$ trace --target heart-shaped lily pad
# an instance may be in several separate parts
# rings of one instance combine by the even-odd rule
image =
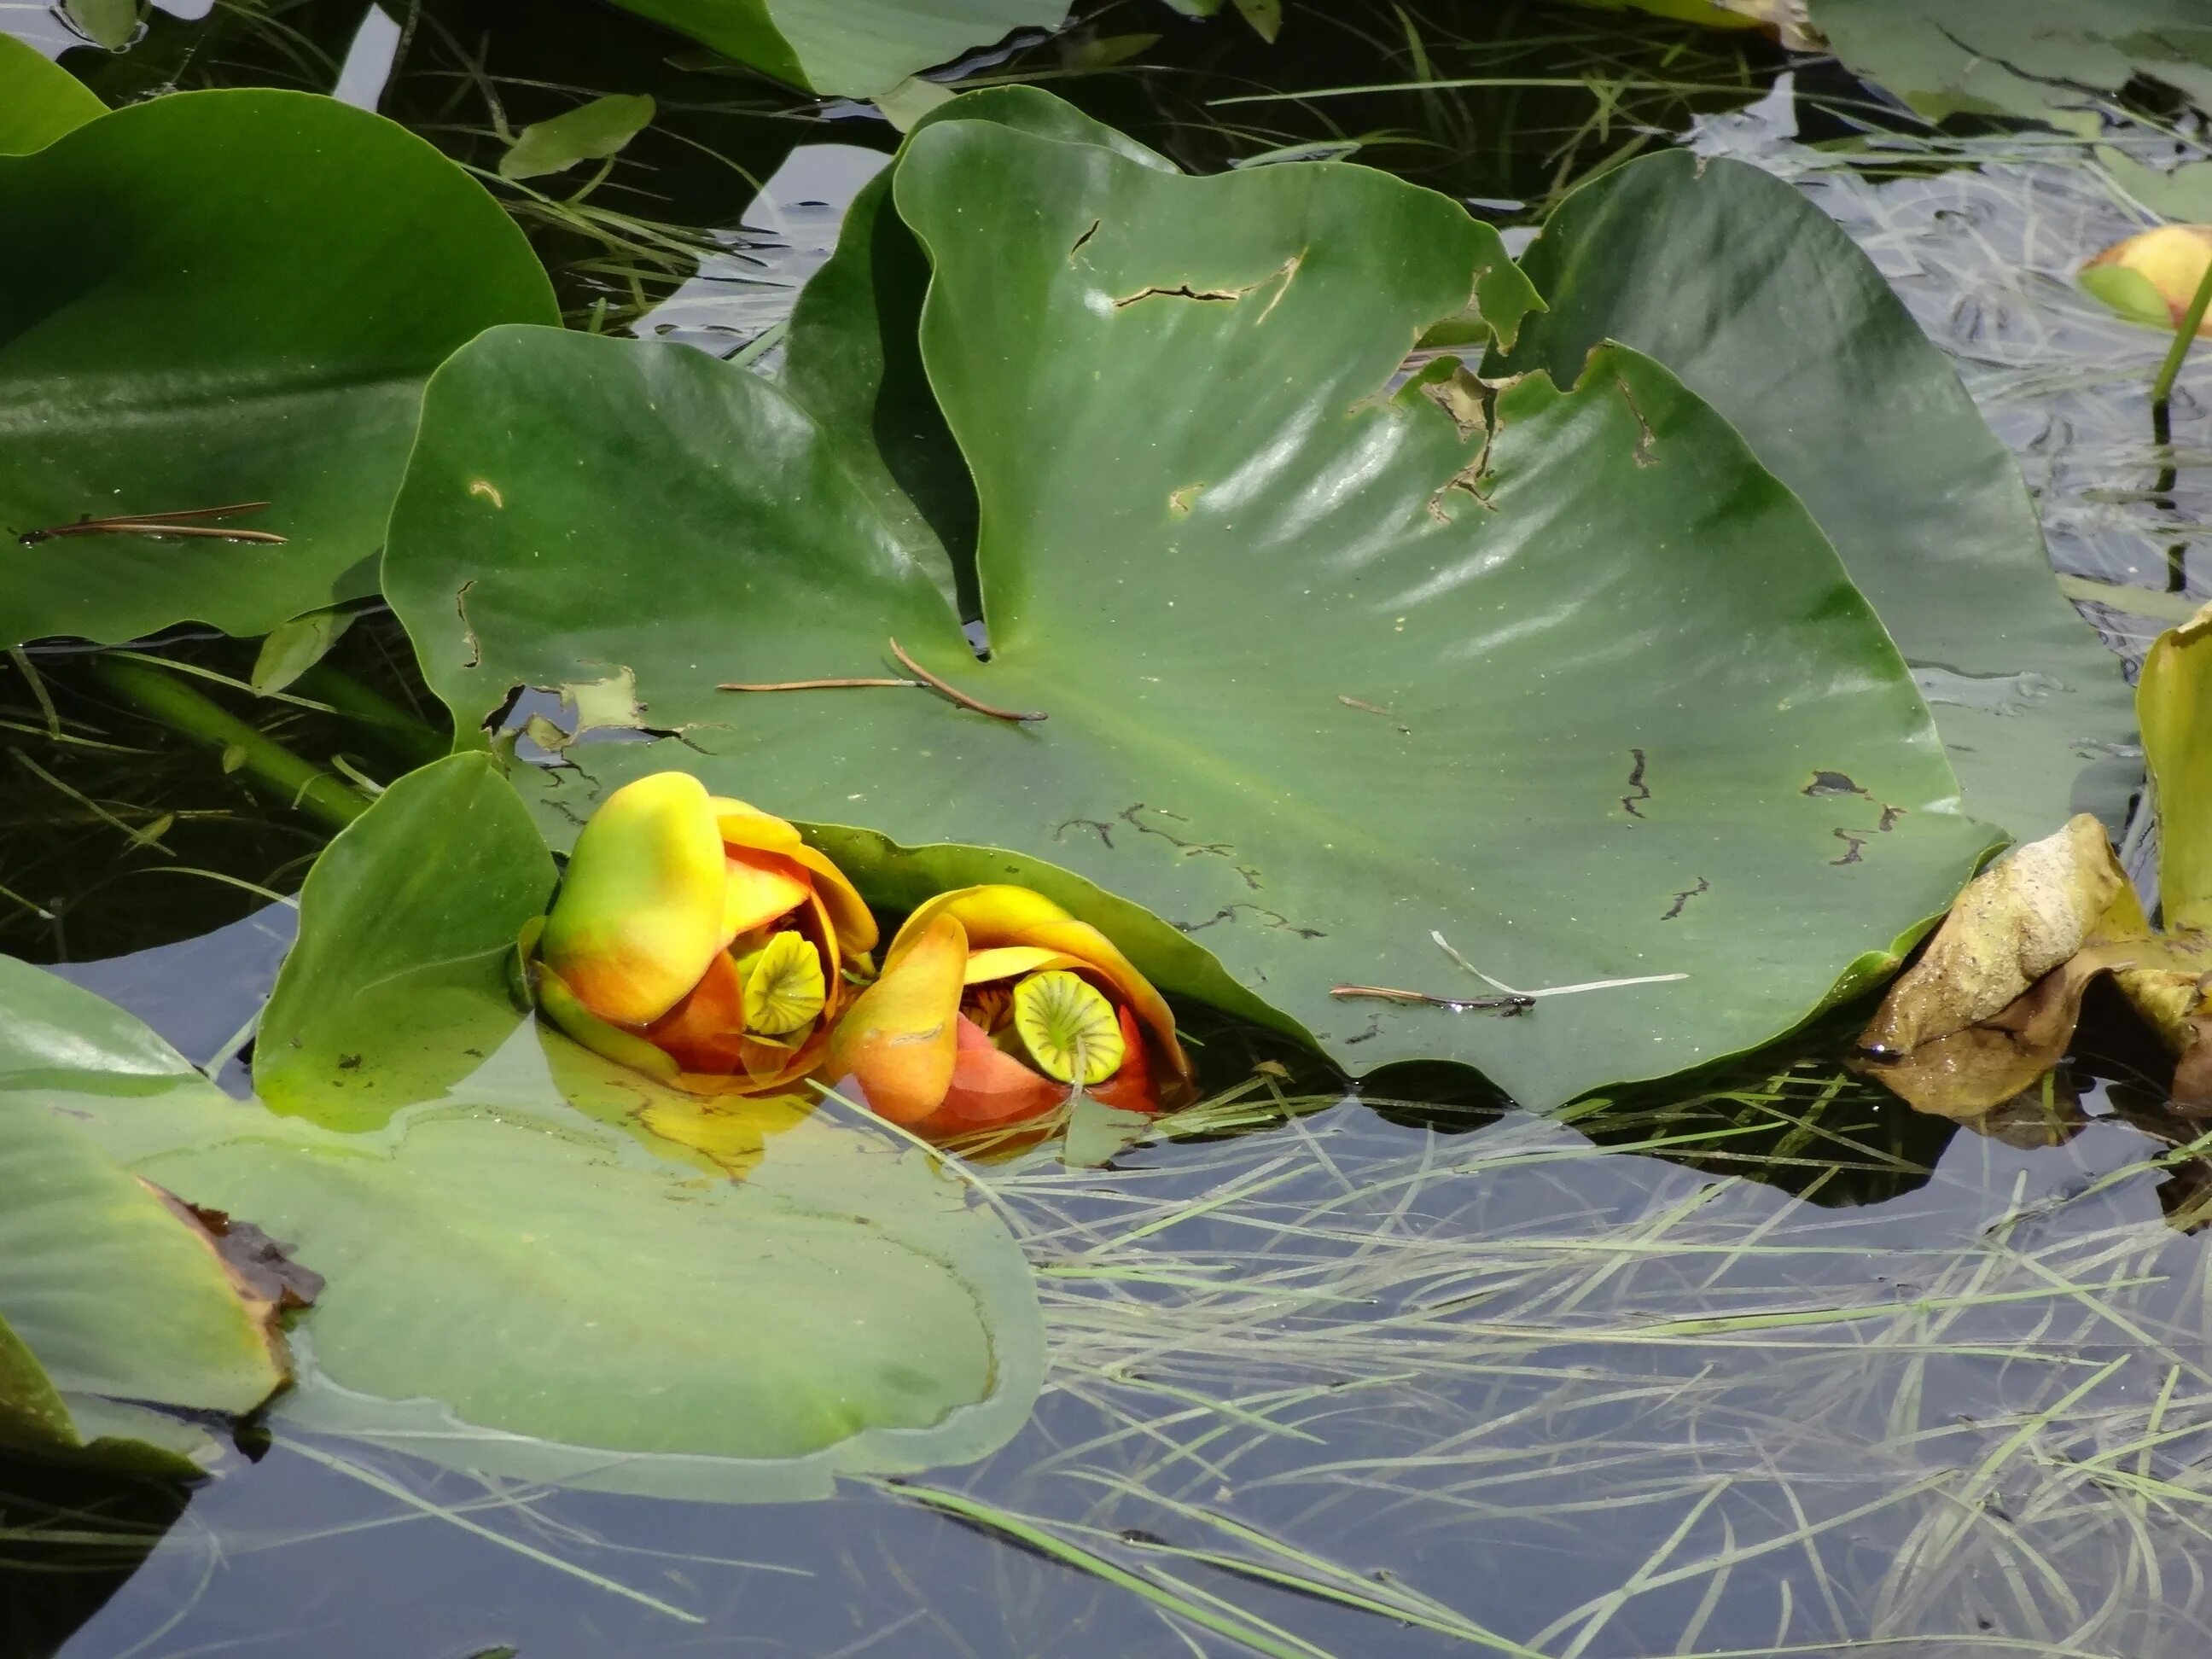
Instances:
[[[32,155],[0,158],[0,214],[10,237],[0,265],[0,425],[9,434],[9,463],[0,480],[0,643],[56,634],[115,641],[186,619],[256,635],[298,613],[374,592],[384,522],[413,432],[422,380],[448,352],[494,323],[556,319],[550,286],[518,229],[483,188],[397,124],[322,97],[271,91],[217,91],[165,96],[86,122]],[[179,526],[163,534],[126,525],[85,529],[129,514]]]
[[[1564,201],[1521,262],[1550,303],[1529,325],[1504,368],[1571,377],[1601,340],[1621,340],[1656,356],[1735,424],[1760,460],[1803,499],[1893,635],[1930,702],[1971,811],[2031,839],[2079,811],[2095,811],[2117,830],[2141,780],[2140,763],[2114,758],[2134,741],[2130,694],[2118,665],[2057,590],[2017,464],[1975,410],[1950,361],[1926,338],[1881,275],[1845,233],[1787,183],[1743,162],[1672,153],[1638,160],[1589,183]]]
[[[400,779],[325,853],[302,895],[301,934],[258,1036],[256,1075],[285,1113],[228,1099],[195,1075],[161,1068],[159,1039],[82,991],[71,1020],[0,1039],[0,1086],[70,1115],[118,1160],[191,1201],[248,1216],[329,1282],[294,1334],[301,1376],[279,1417],[487,1472],[666,1495],[748,1500],[819,1495],[839,1470],[899,1471],[968,1461],[996,1448],[1024,1421],[1042,1376],[1042,1328],[1028,1264],[1004,1226],[947,1170],[848,1109],[790,1098],[702,1104],[540,1031],[505,989],[519,922],[543,907],[552,873],[542,841],[489,757],[462,754]]]
[[[520,685],[561,687],[633,671],[642,724],[684,742],[571,746],[540,821],[564,836],[604,784],[672,764],[791,817],[872,828],[904,844],[967,843],[1061,866],[1163,916],[1354,1070],[1422,1056],[1467,1060],[1536,1105],[1749,1048],[1789,1027],[1946,904],[1991,837],[1948,810],[1957,787],[1903,663],[1808,515],[1722,420],[1656,362],[1620,347],[1597,352],[1571,390],[1528,378],[1496,398],[1444,363],[1393,393],[1407,349],[1504,260],[1492,235],[1443,198],[1355,167],[1292,164],[1200,179],[989,122],[946,119],[915,134],[897,168],[896,204],[933,263],[921,342],[931,385],[976,481],[989,661],[975,660],[934,582],[814,420],[759,379],[678,350],[516,329],[486,335],[440,371],[393,522],[386,583],[460,730],[476,730]],[[916,676],[890,649],[893,637],[921,666],[988,704],[1049,719],[1009,722],[920,686],[731,694],[716,684]],[[1476,999],[1495,991],[1475,970],[1524,990],[1637,981],[1550,1000],[1516,1018],[1333,992],[1343,985]]]

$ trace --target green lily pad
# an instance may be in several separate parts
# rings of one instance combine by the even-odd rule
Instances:
[[[523,329],[489,333],[440,371],[393,521],[386,579],[434,686],[470,732],[523,685],[554,687],[631,668],[646,724],[683,742],[574,744],[544,791],[539,823],[560,840],[606,784],[672,764],[793,818],[874,829],[904,846],[965,844],[976,880],[1010,853],[1059,866],[1157,913],[1353,1071],[1415,1057],[1468,1060],[1533,1106],[1747,1048],[1798,1022],[1844,978],[1877,970],[1956,890],[1992,837],[1947,810],[1958,788],[1903,663],[1812,520],[1723,422],[1656,362],[1608,347],[1565,392],[1535,376],[1498,399],[1486,448],[1464,382],[1430,375],[1393,397],[1399,362],[1431,324],[1462,313],[1497,244],[1454,203],[1359,167],[1293,164],[1197,179],[986,122],[944,119],[914,136],[898,167],[895,199],[934,265],[921,343],[933,386],[979,489],[978,569],[993,654],[977,662],[926,568],[838,461],[838,444],[773,386],[689,352]],[[1347,983],[1463,997],[1491,993],[1431,937],[1516,988],[1671,977],[1551,1000],[1516,1018],[1331,995]],[[1031,722],[999,720],[919,688],[730,695],[715,684],[884,674],[892,637],[934,673]]]
[[[14,37],[0,33],[0,156],[27,155],[106,112],[100,99],[67,71]]]
[[[1019,29],[1058,27],[1068,15],[1068,0],[617,0],[625,8],[796,86],[820,93],[865,98],[885,92],[913,74],[958,58],[971,49],[991,46]]]
[[[402,779],[324,853],[302,895],[301,930],[258,1039],[256,1079],[283,1110],[224,1097],[118,1009],[19,964],[6,1003],[34,1017],[0,1036],[0,1102],[64,1113],[123,1164],[191,1201],[250,1218],[329,1282],[295,1332],[300,1385],[277,1407],[279,1421],[374,1439],[458,1468],[661,1495],[749,1500],[821,1495],[839,1471],[897,1472],[969,1461],[997,1448],[1024,1422],[1042,1374],[1042,1324],[1020,1248],[947,1169],[846,1109],[790,1099],[702,1103],[602,1060],[533,1022],[503,988],[520,921],[543,909],[552,877],[545,847],[488,756],[462,754]]]
[[[886,169],[861,189],[847,212],[835,253],[803,289],[791,319],[780,383],[821,422],[844,467],[867,493],[901,541],[933,574],[964,617],[978,614],[973,563],[977,510],[974,485],[928,383],[917,332],[930,270],[927,257],[890,204],[893,171]],[[1102,144],[1136,162],[1173,173],[1173,162],[1085,116],[1065,101],[1030,87],[1011,86],[969,93],[917,121],[916,131],[946,119],[992,121],[1061,142]]]
[[[656,102],[648,95],[614,94],[595,98],[562,114],[525,127],[500,162],[498,169],[502,179],[522,179],[562,172],[586,160],[606,159],[618,154],[653,120]]]
[[[2117,831],[2141,778],[2140,764],[2112,757],[2134,742],[2132,702],[2119,665],[2057,588],[2033,506],[2013,457],[1982,420],[1948,358],[1923,336],[1885,281],[1844,232],[1784,181],[1747,164],[1674,152],[1634,161],[1571,194],[1522,258],[1523,268],[1549,300],[1503,367],[1571,378],[1601,340],[1620,340],[1658,359],[1735,425],[1761,462],[1803,500],[1888,628],[1929,698],[1970,812],[2033,839],[2079,811],[2094,811]]]
[[[319,856],[301,891],[300,939],[284,963],[258,1030],[254,1063],[256,1091],[270,1107],[340,1129],[380,1127],[398,1107],[438,1097],[476,1069],[514,1030],[526,1010],[515,981],[516,939],[525,922],[545,913],[556,872],[526,809],[487,755],[464,753],[401,777]]]
[[[118,1012],[52,975],[9,958],[0,958],[0,998],[10,1014],[0,1053],[0,1444],[40,1455],[164,1473],[193,1473],[209,1443],[200,1430],[145,1407],[149,1405],[238,1416],[254,1409],[288,1381],[285,1356],[264,1316],[240,1297],[205,1235],[103,1152],[69,1114],[51,1109],[43,1080],[65,1075],[69,1058],[91,1060],[87,1086],[138,1093],[166,1049],[150,1032],[125,1030]],[[163,1069],[172,1087],[191,1068],[169,1051]],[[89,1012],[70,1043],[54,1038]]]
[[[2041,118],[2087,135],[2101,125],[2097,106],[2138,76],[2163,82],[2202,106],[2212,104],[2212,33],[2199,0],[2101,0],[2092,7],[2070,0],[1950,0],[1935,8],[1920,0],[1810,0],[1811,21],[1848,67],[1895,94],[1930,120],[1967,112]]]
[[[112,642],[188,619],[243,635],[262,634],[293,615],[374,592],[385,518],[412,434],[422,383],[438,362],[476,332],[499,322],[554,320],[550,288],[519,231],[482,188],[422,141],[386,119],[317,96],[270,91],[219,91],[163,96],[85,124],[32,155],[0,159],[0,210],[14,249],[0,272],[0,425],[9,431],[11,463],[0,482],[1,641],[69,634]],[[21,545],[18,536],[117,514],[176,514],[260,501],[266,508],[198,525],[281,534],[283,545],[131,533],[73,534]]]
[[[255,1215],[329,1282],[301,1328],[301,1382],[280,1415],[303,1426],[361,1436],[459,1468],[655,1495],[746,1502],[824,1495],[838,1471],[902,1472],[970,1461],[998,1447],[1024,1422],[1042,1376],[1042,1330],[1027,1263],[1004,1226],[930,1159],[830,1117],[741,1103],[718,1115],[726,1134],[751,1133],[759,1151],[742,1182],[654,1153],[646,1140],[566,1109],[537,1033],[526,1026],[477,1079],[442,1103],[410,1108],[376,1137],[340,1135],[266,1115],[234,1127],[210,1100],[201,1121],[167,1126],[193,1143],[140,1152],[135,1168],[198,1200]],[[562,1068],[603,1064],[547,1034]],[[658,1098],[647,1085],[607,1079],[640,1103]],[[697,1109],[670,1096],[659,1102],[677,1114]]]

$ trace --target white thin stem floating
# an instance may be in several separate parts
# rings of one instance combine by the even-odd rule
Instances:
[[[1685,972],[1608,979],[1571,985],[1526,990],[1517,989],[1477,968],[1437,930],[1431,930],[1431,938],[1455,963],[1503,994],[1514,996],[1538,998],[1686,980],[1690,975]]]

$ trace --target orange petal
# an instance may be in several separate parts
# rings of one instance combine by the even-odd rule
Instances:
[[[721,915],[724,945],[740,934],[778,920],[805,903],[812,890],[806,874],[791,860],[782,856],[725,846],[726,886]]]
[[[1126,1048],[1122,1064],[1115,1074],[1089,1091],[1100,1103],[1117,1109],[1156,1114],[1161,1107],[1154,1087],[1148,1051],[1132,1010],[1125,1005],[1117,1011]]]
[[[965,933],[957,920],[942,916],[921,928],[904,927],[889,954],[880,977],[860,994],[836,1027],[823,1070],[835,1085],[854,1085],[866,1105],[890,1121],[905,1125],[921,1121],[938,1109],[951,1081],[957,1051],[956,1024],[967,950]]]
[[[691,992],[664,1017],[644,1028],[643,1037],[672,1056],[684,1072],[726,1073],[739,1069],[744,1042],[742,981],[732,958],[726,952],[718,952]]]
[[[1069,1097],[1068,1085],[1047,1079],[997,1048],[980,1028],[963,1016],[957,1020],[957,1058],[950,1084],[939,1110],[917,1127],[916,1132],[939,1138],[1029,1120],[1053,1111]]]
[[[667,772],[637,780],[607,797],[580,833],[538,945],[542,957],[590,1013],[619,1025],[641,1025],[662,1016],[694,986],[729,937],[722,927],[726,876],[722,842],[703,787],[686,774]]]

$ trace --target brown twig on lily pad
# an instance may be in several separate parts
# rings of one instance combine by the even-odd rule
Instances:
[[[231,526],[216,522],[241,514],[261,511],[270,505],[266,500],[163,513],[83,517],[73,522],[22,532],[18,540],[27,547],[52,539],[100,534],[129,534],[175,538],[215,539],[273,545],[286,544],[287,538],[276,532]]]
[[[890,638],[890,647],[901,664],[927,684],[960,706],[995,719],[1015,723],[1041,722],[1048,718],[1045,713],[1014,711],[986,703],[963,692],[925,668],[903,649],[895,638]]]

